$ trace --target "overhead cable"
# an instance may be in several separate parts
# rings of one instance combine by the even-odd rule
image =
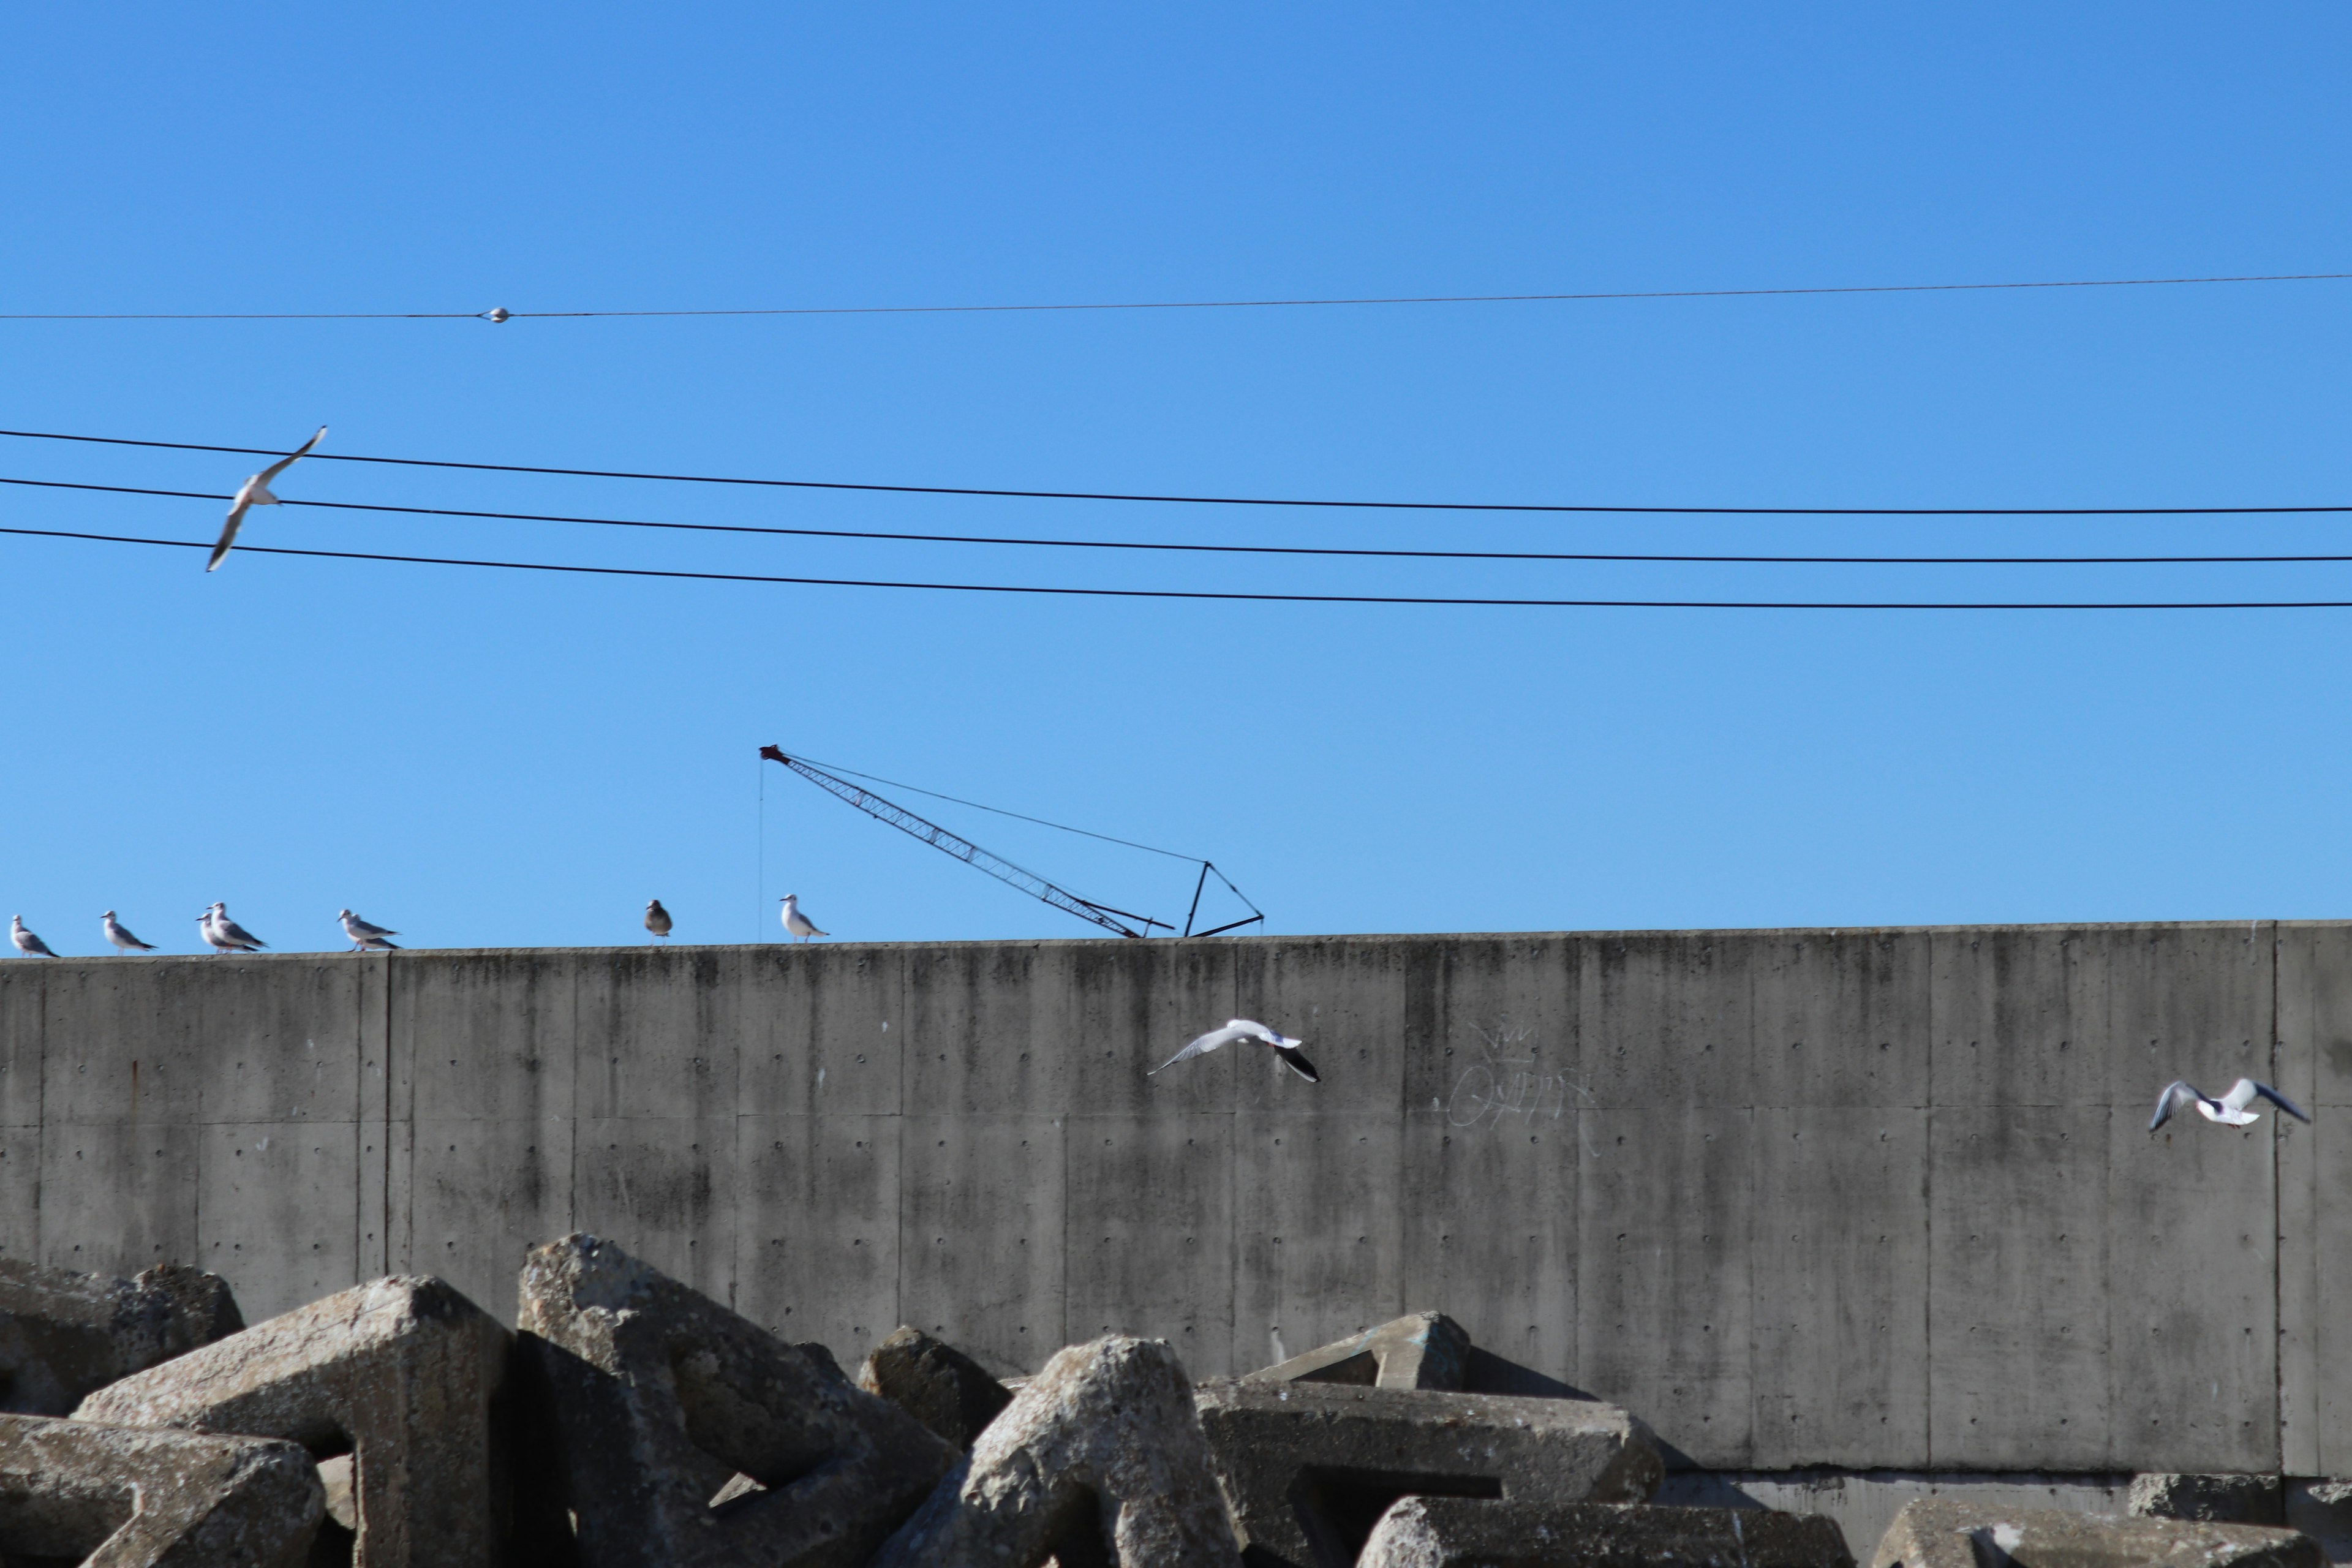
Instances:
[[[771,488],[911,494],[1228,506],[1555,514],[1839,517],[1983,516],[2175,516],[2352,513],[2352,504],[2205,506],[2010,507],[2006,508],[1633,505],[1379,500],[1023,489],[747,478],[535,466],[320,452],[307,461],[350,462],[476,471]],[[0,437],[273,457],[284,456],[280,449],[0,429]]]

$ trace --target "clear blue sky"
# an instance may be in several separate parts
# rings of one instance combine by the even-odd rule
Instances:
[[[1216,858],[1286,932],[2344,916],[2348,613],[1891,614],[1204,605],[555,577],[238,555],[208,578],[197,552],[0,538],[0,607],[9,641],[0,900],[68,952],[96,951],[100,910],[181,952],[212,899],[281,949],[333,946],[343,904],[430,946],[627,942],[658,895],[688,941],[768,940],[784,890],[844,940],[1085,935],[1086,931],[770,768],[760,865],[760,743]],[[2342,5],[1983,6],[24,6],[0,19],[0,309],[15,311],[533,310],[1642,289],[2352,270]],[[2347,501],[2352,281],[2143,289],[1278,310],[516,322],[0,323],[0,425],[176,440],[289,446],[323,422],[337,452],[910,483],[1417,498],[1736,504],[2166,505]],[[247,542],[793,574],[1281,590],[1622,597],[2352,598],[2352,567],[1407,566],[677,535],[278,509],[255,514]],[[1979,552],[2352,550],[2344,520],[1725,521],[1249,512],[661,487],[306,463],[279,487],[289,497],[718,521],[1164,540],[1545,549]],[[941,806],[941,820],[1108,903],[1182,913],[1184,868]],[[226,491],[247,459],[0,440],[0,475]],[[0,488],[5,523],[209,540],[217,504]]]

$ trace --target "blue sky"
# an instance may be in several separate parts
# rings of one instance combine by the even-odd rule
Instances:
[[[2340,916],[2347,611],[2065,615],[1252,606],[573,578],[240,555],[208,578],[195,552],[0,538],[0,607],[10,642],[0,899],[66,952],[96,951],[100,910],[181,952],[212,899],[282,950],[332,946],[344,904],[429,946],[628,942],[655,895],[690,941],[770,940],[784,890],[845,940],[1085,935],[1083,928],[768,768],[761,744],[1215,858],[1286,932]],[[654,309],[1689,289],[2352,270],[2343,6],[23,6],[0,18],[0,308],[19,313]],[[2345,447],[2352,281],[2165,289],[1314,310],[577,321],[0,322],[0,426],[289,447],[322,422],[339,452],[898,483],[1437,499],[1750,505],[2199,505],[2352,501]],[[1934,568],[1340,563],[686,535],[278,509],[255,514],[249,543],[790,574],[1247,590],[1613,597],[2352,598],[2352,565]],[[279,487],[288,497],[780,525],[1201,542],[1585,550],[2152,553],[2350,550],[2341,520],[1669,520],[1272,512],[720,489],[307,463]],[[940,820],[1095,899],[1181,917],[1191,878],[1181,866],[940,805]],[[0,475],[226,492],[252,465],[231,457],[0,439]],[[0,523],[208,540],[216,504],[0,488]]]

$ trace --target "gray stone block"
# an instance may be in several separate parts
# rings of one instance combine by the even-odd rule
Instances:
[[[2286,1522],[2282,1479],[2274,1475],[2229,1474],[2142,1473],[2132,1479],[2126,1507],[2131,1515],[2189,1521],[2204,1521],[2281,1526]]]
[[[65,1416],[88,1393],[244,1327],[227,1286],[218,1277],[179,1264],[149,1268],[131,1281],[0,1258],[0,1412]]]
[[[309,1455],[296,1444],[262,1438],[209,1436],[18,1415],[0,1415],[0,1562],[48,1561],[88,1563],[92,1568],[300,1568],[321,1518],[322,1490]]]
[[[858,1386],[905,1409],[933,1432],[961,1449],[969,1449],[982,1432],[1012,1401],[1013,1394],[968,1355],[919,1330],[903,1325],[873,1348],[859,1369]]]
[[[1398,1501],[1381,1517],[1356,1561],[1356,1568],[1648,1568],[1662,1563],[1679,1568],[1853,1568],[1853,1560],[1837,1523],[1824,1517],[1758,1510],[1587,1504],[1547,1508],[1503,1500],[1412,1496]]]
[[[1328,1344],[1249,1375],[1244,1381],[1311,1381],[1386,1388],[1462,1390],[1472,1353],[1470,1337],[1456,1322],[1440,1312],[1422,1312],[1392,1320],[1353,1338]]]
[[[919,1506],[956,1461],[956,1450],[894,1405],[849,1385],[811,1356],[601,1239],[577,1234],[531,1249],[520,1277],[519,1324],[546,1424],[552,1492],[535,1514],[533,1529],[552,1529],[569,1511],[583,1568],[852,1568]],[[713,1497],[732,1487],[725,1506],[710,1507]]]
[[[88,1397],[75,1414],[79,1419],[289,1438],[320,1458],[351,1454],[358,1568],[488,1568],[498,1549],[504,1500],[494,1483],[490,1418],[507,1358],[508,1336],[493,1319],[446,1283],[430,1278],[392,1277],[338,1293],[110,1385]]]
[[[981,1436],[967,1458],[875,1558],[868,1568],[1036,1568],[1057,1555],[1063,1568],[1231,1568],[1240,1561],[1184,1369],[1166,1342],[1114,1336],[1059,1351]]]
[[[2243,1524],[2174,1521],[2050,1510],[2011,1510],[1925,1498],[1906,1505],[1877,1546],[1870,1568],[2325,1568],[2326,1561],[2315,1542],[2296,1531]]]
[[[1502,1499],[1545,1509],[1585,1502],[1643,1502],[1655,1490],[1664,1467],[1648,1430],[1623,1410],[1599,1402],[1297,1383],[1214,1379],[1195,1390],[1200,1415],[1244,1546],[1253,1564],[1269,1568],[1346,1568],[1389,1505],[1412,1493]]]

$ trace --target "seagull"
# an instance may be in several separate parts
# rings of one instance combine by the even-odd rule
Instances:
[[[153,944],[145,943],[119,923],[114,910],[110,910],[104,912],[102,919],[102,930],[107,940],[116,948],[124,952],[154,951]]]
[[[783,925],[790,934],[803,941],[812,936],[830,935],[818,928],[798,907],[796,894],[784,896],[781,900],[781,918]]]
[[[58,957],[38,936],[25,927],[20,916],[12,916],[11,940],[19,952],[26,956]]]
[[[2292,1116],[2307,1122],[2312,1119],[2271,1086],[2243,1077],[2221,1099],[2210,1099],[2185,1081],[2177,1080],[2167,1086],[2159,1097],[2148,1131],[2153,1133],[2177,1111],[2191,1104],[2210,1121],[2234,1126],[2249,1125],[2261,1118],[2246,1109],[2258,1098],[2269,1100]]]
[[[278,500],[268,488],[269,481],[314,447],[327,432],[324,426],[297,450],[245,480],[235,495],[222,531],[205,567],[208,574],[218,567],[232,548],[248,508],[257,505],[278,504]]]
[[[657,899],[648,901],[644,921],[645,928],[656,939],[667,940],[673,928],[672,918]]]
[[[204,940],[218,952],[253,952],[268,945],[228,919],[224,902],[215,902],[200,919],[200,931]]]
[[[1224,1027],[1199,1036],[1166,1063],[1146,1074],[1151,1076],[1186,1059],[1213,1052],[1229,1042],[1249,1040],[1270,1047],[1285,1065],[1310,1083],[1319,1083],[1319,1074],[1297,1048],[1304,1041],[1283,1036],[1262,1023],[1239,1018],[1231,1020]]]
[[[354,944],[353,952],[396,951],[398,946],[385,939],[400,933],[364,921],[346,908],[339,911],[339,919],[344,933]]]

